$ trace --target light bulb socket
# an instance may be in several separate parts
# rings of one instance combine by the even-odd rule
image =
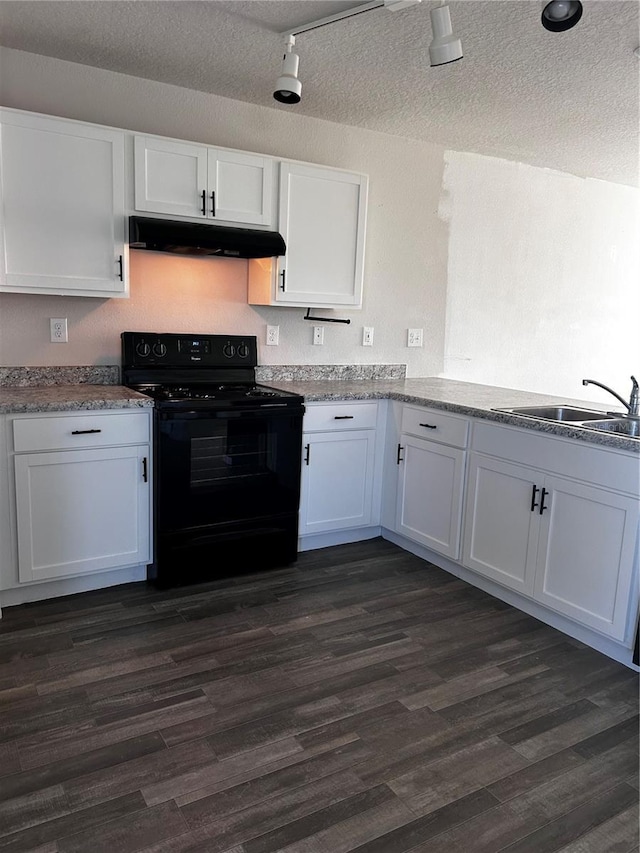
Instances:
[[[582,3],[577,0],[552,0],[544,6],[541,17],[541,22],[544,28],[552,32],[564,32],[574,27],[582,17],[583,11]]]

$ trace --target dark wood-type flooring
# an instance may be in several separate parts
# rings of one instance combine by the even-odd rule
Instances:
[[[0,851],[108,853],[198,851],[209,853],[494,853],[627,853],[638,850],[638,692],[634,672],[382,540],[304,553],[294,567],[164,592],[137,584],[8,609],[0,625]]]

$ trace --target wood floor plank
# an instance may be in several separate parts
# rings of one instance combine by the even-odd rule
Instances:
[[[520,840],[503,849],[503,853],[539,853],[543,850],[552,853],[567,844],[572,842],[589,831],[636,804],[637,800],[636,792],[628,786],[622,784],[600,794],[597,799],[592,800],[559,817]]]
[[[574,841],[567,844],[558,850],[558,853],[628,853],[638,846],[639,834],[639,812],[638,803],[634,805],[595,827]]]
[[[303,553],[295,565],[166,590],[139,583],[5,609],[0,624],[0,833],[0,849],[33,853],[347,853],[557,853],[637,853],[638,741],[638,675],[582,644],[381,539]]]

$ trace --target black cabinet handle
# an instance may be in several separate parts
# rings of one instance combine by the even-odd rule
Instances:
[[[147,457],[142,458],[143,480],[145,483],[148,482],[148,470]]]
[[[206,216],[206,190],[202,190],[201,195],[201,202],[202,206],[201,211],[203,216]]]
[[[285,292],[285,276],[286,270],[284,269],[280,272],[281,282],[280,287],[281,291]]]
[[[211,194],[211,204],[212,206],[211,213],[214,218],[216,215],[215,193],[215,191],[212,191]]]
[[[348,415],[344,415],[342,416],[334,416],[334,419],[338,420],[341,419],[353,419],[354,417],[355,416]]]
[[[543,486],[541,493],[541,499],[539,511],[539,514],[542,515],[544,511],[548,508],[545,504],[545,497],[550,493]]]
[[[399,466],[400,462],[404,461],[404,457],[401,455],[404,450],[404,448],[402,445],[398,444],[397,455],[397,463]]]
[[[97,433],[101,433],[102,429],[88,429],[84,430],[75,430],[71,432],[72,435],[93,434]]]
[[[124,256],[120,255],[117,261],[119,268],[118,277],[120,281],[124,281],[123,268],[123,257]]]
[[[539,490],[534,483],[532,489],[531,502],[530,511],[533,512],[538,505],[536,499],[537,493],[541,490]]]
[[[429,429],[437,429],[437,425],[433,425],[425,423],[420,423],[419,426]]]
[[[310,455],[310,444],[306,444],[304,450],[305,448],[305,454],[304,461],[307,466],[309,465]]]

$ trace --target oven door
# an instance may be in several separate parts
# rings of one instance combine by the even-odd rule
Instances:
[[[237,526],[237,522],[297,514],[299,505],[303,406],[291,408],[265,407],[229,410],[159,411],[157,417],[156,468],[156,524],[161,535],[221,525]]]

